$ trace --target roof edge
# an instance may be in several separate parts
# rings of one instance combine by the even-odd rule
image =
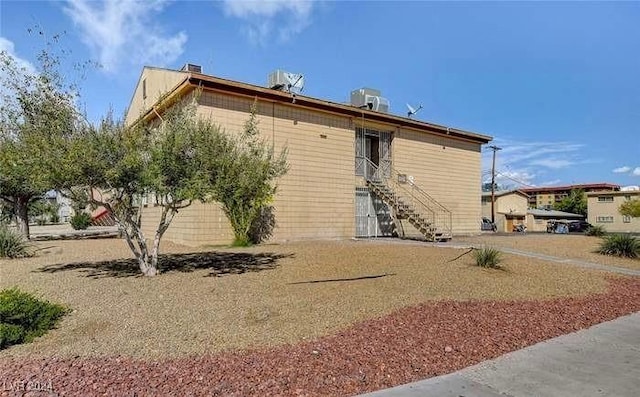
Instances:
[[[263,87],[195,72],[184,72],[186,77],[159,99],[133,122],[132,125],[144,120],[148,119],[168,105],[175,96],[199,88],[206,88],[219,91],[228,92],[244,96],[261,98],[265,100],[293,104],[300,106],[353,117],[364,118],[368,121],[372,121],[393,124],[399,127],[404,127],[433,133],[483,144],[489,143],[494,138],[487,135],[431,123],[415,120],[400,116],[363,109],[352,106],[306,96],[279,91]],[[145,66],[144,68],[154,69],[153,67]]]
[[[390,123],[402,127],[407,127],[422,130],[427,130],[447,136],[452,136],[480,143],[487,143],[494,139],[491,136],[411,119],[389,114],[377,112],[366,109],[360,109],[350,105],[346,105],[302,95],[298,95],[249,84],[198,73],[190,73],[189,82],[195,87],[202,87],[217,90],[231,92],[241,95],[256,97],[272,101],[295,104],[297,105],[345,115],[355,117],[360,117],[364,116],[366,120]]]

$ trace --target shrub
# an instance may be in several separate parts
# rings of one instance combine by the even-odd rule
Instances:
[[[21,343],[24,341],[25,333],[24,329],[19,326],[10,324],[0,323],[0,349],[3,349],[9,346]]]
[[[632,258],[640,257],[640,241],[631,235],[623,234],[615,234],[613,235],[607,236],[601,244],[597,252],[604,255],[609,255]]]
[[[55,326],[58,321],[67,311],[63,306],[40,300],[28,293],[22,292],[17,289],[13,288],[0,291],[0,349],[16,344],[30,342],[35,338],[44,334]]]
[[[243,237],[235,237],[231,245],[233,247],[248,247],[252,245],[251,240],[250,242],[249,238]]]
[[[606,232],[605,228],[601,225],[593,225],[588,228],[587,229],[584,233],[589,236],[601,237],[605,235],[607,233]]]
[[[16,258],[32,256],[32,252],[30,250],[30,246],[27,240],[23,236],[16,232],[9,229],[5,226],[0,225],[0,257],[5,258]]]
[[[481,248],[474,251],[473,255],[477,266],[488,268],[500,268],[499,264],[502,260],[500,251],[494,248]]]
[[[73,217],[69,220],[71,225],[74,230],[84,230],[88,228],[91,224],[91,216],[88,214],[84,212],[79,212],[72,216]]]

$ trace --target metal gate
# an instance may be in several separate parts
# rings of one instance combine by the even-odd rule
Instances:
[[[380,176],[390,177],[391,173],[391,146],[392,136],[391,132],[366,129],[358,127],[355,132],[355,174],[359,176],[371,177],[367,168],[368,161],[371,161],[374,165],[380,169]],[[371,155],[375,150],[375,156]]]
[[[355,215],[356,225],[356,237],[379,237],[392,236],[394,227],[393,222],[389,208],[381,199],[371,193],[368,188],[356,188],[356,211]]]

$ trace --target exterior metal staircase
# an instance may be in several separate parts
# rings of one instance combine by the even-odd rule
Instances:
[[[367,159],[365,175],[366,183],[373,193],[385,202],[392,210],[392,216],[397,221],[406,220],[429,241],[437,241],[448,240],[452,238],[452,220],[451,211],[438,202],[417,186],[412,181],[407,179],[406,174],[399,173],[389,166],[385,169],[380,168]]]

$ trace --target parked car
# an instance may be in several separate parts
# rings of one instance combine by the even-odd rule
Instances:
[[[497,231],[497,227],[495,223],[490,220],[489,218],[483,217],[481,223],[481,230],[484,231]]]
[[[592,226],[589,222],[582,220],[577,220],[575,221],[570,221],[568,225],[569,227],[569,231],[572,232],[583,232],[590,228]]]
[[[566,220],[551,220],[547,222],[546,228],[546,232],[549,233],[564,234],[568,234],[569,232],[569,224],[570,222]]]

